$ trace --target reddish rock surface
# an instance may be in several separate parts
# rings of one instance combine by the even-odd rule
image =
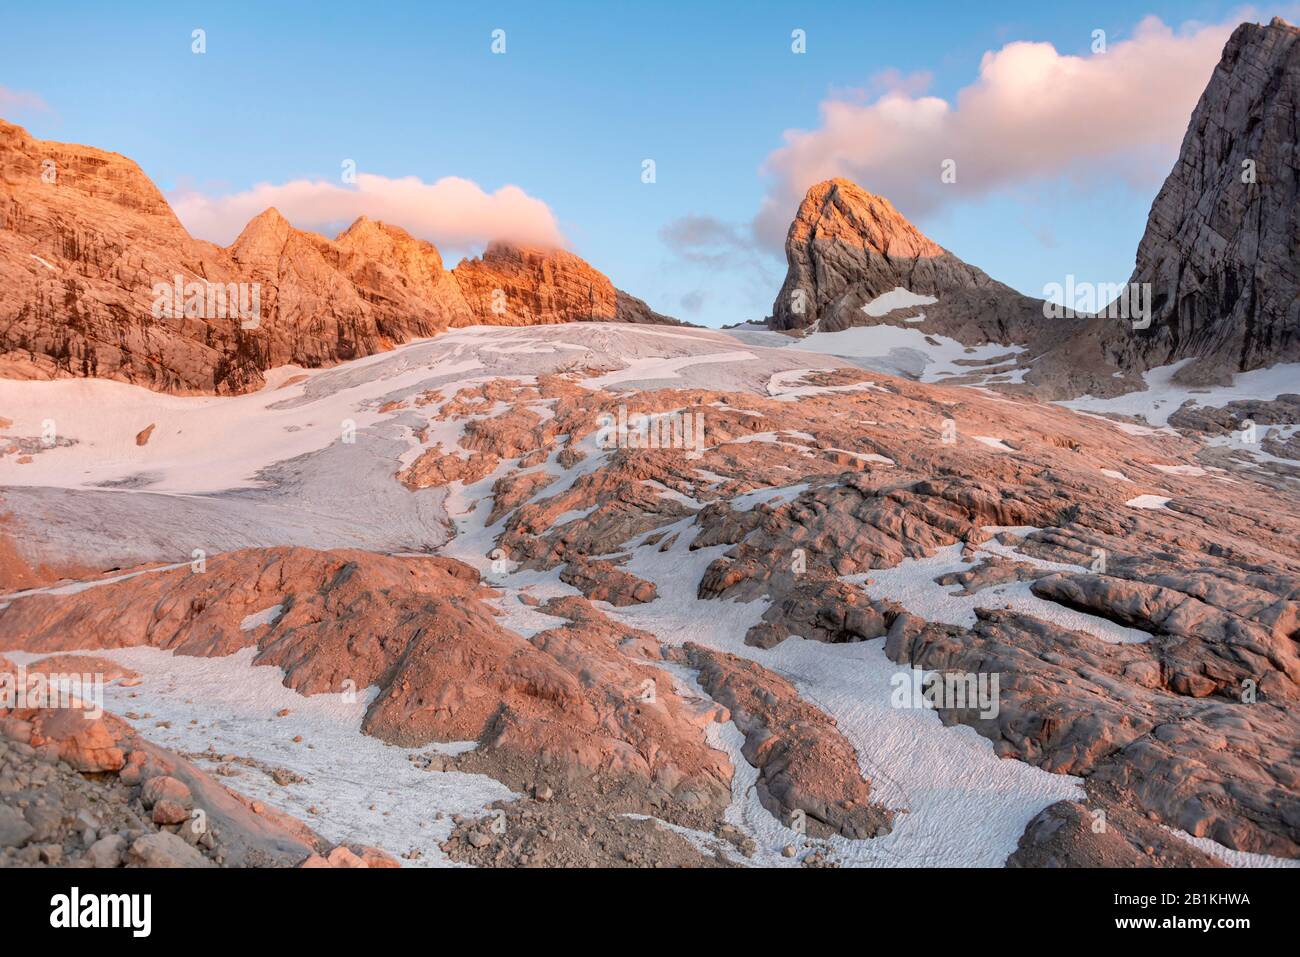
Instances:
[[[610,562],[597,560],[591,561],[575,557],[566,564],[560,574],[561,580],[579,589],[590,600],[607,602],[615,606],[652,602],[657,596],[657,590],[653,584],[621,570]]]
[[[793,815],[803,812],[807,833],[820,837],[829,831],[860,840],[889,832],[893,813],[870,799],[870,783],[863,778],[855,751],[826,714],[803,701],[796,689],[788,682],[754,662],[687,643],[680,651],[680,659],[697,670],[701,686],[717,701],[727,707],[745,739],[743,752],[749,763],[759,769],[758,795],[762,803],[781,821],[791,825]]]
[[[465,260],[452,271],[475,323],[496,325],[532,325],[576,321],[606,321],[663,323],[673,321],[650,309],[644,302],[615,288],[608,278],[578,257],[564,250],[540,249],[494,241],[480,258]]]
[[[497,456],[490,453],[477,453],[463,456],[437,448],[425,451],[409,466],[398,473],[398,480],[413,490],[446,485],[454,481],[471,484],[480,480],[492,472],[500,462]]]
[[[273,208],[254,218],[228,249],[190,237],[153,183],[128,158],[91,147],[33,139],[24,129],[0,120],[0,375],[10,378],[105,377],[168,392],[237,394],[261,387],[265,370],[288,364],[317,367],[380,352],[408,340],[475,323],[518,325],[595,319],[636,322],[670,322],[634,297],[615,289],[608,278],[571,253],[492,244],[482,258],[447,272],[437,248],[394,226],[360,218],[333,240],[293,227]],[[196,314],[180,315],[184,302],[156,318],[157,283],[171,288],[179,275],[182,284],[199,283],[214,305]],[[504,312],[492,310],[494,289],[504,292]],[[257,315],[251,312],[253,285],[258,290]],[[217,308],[215,290],[230,298]]]
[[[924,330],[970,342],[1026,342],[1033,369],[1016,397],[847,369],[774,370],[756,385],[636,389],[641,379],[590,389],[597,374],[700,356],[636,342],[621,356],[595,343],[630,336],[597,327],[561,362],[546,364],[552,329],[513,350],[455,339],[456,357],[484,359],[468,381],[413,382],[404,368],[370,404],[417,441],[377,470],[406,503],[454,482],[477,486],[453,515],[430,513],[465,537],[446,548],[491,576],[452,558],[289,547],[246,548],[104,584],[133,564],[101,544],[85,588],[11,596],[0,610],[0,648],[54,653],[41,667],[99,671],[104,662],[66,653],[139,644],[202,657],[255,648],[254,664],[283,668],[285,686],[307,695],[373,688],[361,730],[394,745],[431,750],[410,757],[420,770],[487,773],[517,793],[483,815],[458,816],[441,848],[455,860],[482,865],[717,863],[653,818],[746,848],[724,830],[735,770],[706,734],[712,722],[735,722],[762,807],[785,824],[805,815],[811,840],[835,835],[865,842],[908,822],[904,808],[881,804],[863,756],[877,743],[834,683],[799,669],[819,657],[852,668],[883,654],[902,670],[1000,678],[996,710],[941,704],[938,720],[975,729],[999,757],[1083,780],[1087,801],[1058,800],[1029,817],[1012,866],[1215,866],[1217,860],[1175,835],[1177,829],[1241,851],[1300,857],[1300,654],[1299,467],[1222,444],[1243,418],[1283,426],[1295,420],[1293,395],[1184,406],[1159,430],[1077,414],[1027,395],[1048,387],[1108,394],[1132,386],[1131,370],[1200,342],[1246,366],[1292,349],[1283,306],[1292,283],[1277,238],[1294,205],[1277,177],[1239,198],[1225,178],[1244,139],[1284,170],[1294,83],[1294,27],[1239,29],[1198,112],[1139,254],[1139,273],[1173,289],[1145,352],[1111,330],[1044,327],[1041,305],[991,280],[918,233],[888,202],[840,179],[812,187],[789,232],[787,283],[774,307],[774,326],[794,331],[905,321],[902,314],[867,316],[861,306],[898,286],[935,297]],[[6,210],[0,237],[0,307],[12,306],[0,372],[23,376],[104,375],[177,391],[245,391],[273,364],[323,365],[468,322],[533,325],[590,320],[663,321],[572,254],[498,244],[448,273],[433,246],[364,219],[333,241],[297,230],[268,210],[227,251],[190,239],[136,168],[118,156],[34,141],[0,125]],[[217,853],[182,833],[194,807],[224,816],[222,858],[334,867],[389,866],[391,858],[355,844],[329,847],[300,823],[220,788],[181,758],[142,742],[111,715],[32,711],[0,714],[0,763],[50,758],[70,789],[99,774],[139,803],[139,820],[88,845],[89,860],[203,864]],[[269,289],[256,330],[179,320],[166,335],[136,319],[147,277],[182,265],[189,276],[254,277]],[[693,450],[595,442],[602,415],[703,415],[708,439]],[[35,845],[50,824],[24,812],[3,821],[24,862],[58,856]],[[0,572],[20,582],[46,581],[64,566],[23,558],[0,537]],[[1279,429],[1260,446],[1274,456],[1296,455],[1297,437]],[[16,464],[41,452],[19,436],[0,450]],[[56,157],[59,182],[39,182],[39,157]],[[708,623],[685,640],[675,633],[696,612]],[[838,721],[813,703],[828,684]],[[818,648],[807,643],[877,642],[866,649]],[[881,750],[897,762],[912,755],[886,741]],[[433,743],[476,742],[454,756]]]
[[[251,644],[260,648],[254,663],[284,667],[286,685],[307,694],[380,686],[363,724],[364,730],[394,744],[416,746],[435,741],[479,740],[484,746],[567,773],[603,773],[632,778],[689,807],[717,805],[727,794],[730,771],[725,757],[705,744],[696,705],[677,696],[662,672],[625,656],[615,644],[626,634],[591,611],[568,627],[541,632],[528,641],[501,628],[483,598],[491,594],[468,566],[442,558],[393,558],[367,553],[275,549],[237,552],[212,558],[201,575],[186,568],[139,577],[66,596],[35,595],[16,600],[0,620],[0,646],[35,650],[150,645],[192,655],[225,655]],[[276,622],[245,631],[242,619],[277,603],[285,609]]]
[[[84,711],[73,708],[51,709],[29,709],[0,710],[0,728],[9,739],[24,742],[34,748],[52,748],[61,760],[80,772],[117,772],[125,765],[126,757],[119,740],[129,734],[129,727],[110,714],[93,719]]]
[[[1025,341],[1036,319],[1042,320],[1039,302],[1020,295],[955,256],[918,231],[886,198],[872,194],[847,179],[835,178],[811,186],[803,199],[787,234],[785,248],[788,267],[786,279],[773,304],[769,325],[777,330],[800,330],[815,326],[824,333],[879,321],[862,312],[862,307],[899,287],[919,295],[940,298],[940,308],[925,307],[928,332],[941,324],[945,333],[966,341],[967,335],[982,341]],[[940,315],[952,311],[954,328]]]

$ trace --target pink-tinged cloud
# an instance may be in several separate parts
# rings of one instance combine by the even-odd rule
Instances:
[[[564,246],[564,238],[549,205],[511,184],[489,193],[470,180],[448,176],[429,184],[416,177],[392,178],[358,172],[355,184],[337,184],[320,180],[297,180],[281,184],[260,184],[247,191],[216,197],[195,191],[182,191],[169,197],[179,219],[194,236],[227,245],[237,237],[249,220],[272,206],[299,228],[330,232],[347,226],[360,215],[401,227],[443,249],[469,250],[496,239],[541,246]]]
[[[49,106],[39,95],[25,91],[13,90],[0,85],[0,116],[22,113],[35,112],[49,112]]]
[[[958,93],[955,104],[938,97],[921,95],[916,83],[901,82],[869,103],[862,95],[834,95],[820,104],[821,124],[818,129],[785,131],[785,144],[769,155],[762,170],[773,180],[753,226],[758,240],[779,248],[796,207],[809,186],[831,177],[844,176],[891,200],[906,216],[919,217],[944,203],[1042,179],[1067,176],[1083,184],[1114,176],[1143,187],[1160,183],[1175,158],[1192,111],[1235,24],[1187,24],[1175,31],[1153,16],[1139,23],[1131,39],[1110,43],[1106,52],[1082,56],[1060,54],[1050,42],[1014,42],[983,55],[978,78]],[[955,160],[956,182],[941,182],[944,160]]]

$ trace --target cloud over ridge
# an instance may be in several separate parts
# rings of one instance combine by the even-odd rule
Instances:
[[[1153,16],[1139,22],[1130,39],[1110,43],[1106,52],[1083,56],[1061,53],[1049,42],[1016,41],[983,55],[977,79],[957,92],[954,102],[921,93],[914,78],[885,77],[887,90],[872,101],[835,94],[821,101],[821,124],[814,130],[786,130],[783,145],[769,154],[762,169],[772,180],[753,227],[763,245],[780,247],[794,210],[810,185],[835,176],[851,178],[870,191],[887,197],[909,217],[922,216],[949,199],[970,198],[1037,179],[1061,176],[1089,179],[1118,176],[1139,185],[1158,183],[1168,171],[1186,129],[1187,121],[1237,20],[1212,25],[1189,23],[1175,30]],[[944,184],[939,176],[945,159],[956,161],[956,182]]]
[[[235,239],[248,221],[273,206],[298,228],[328,231],[346,226],[361,215],[396,225],[442,248],[463,250],[478,247],[495,238],[540,246],[564,246],[565,240],[552,209],[543,201],[510,184],[489,193],[472,180],[446,176],[430,184],[414,176],[395,178],[358,172],[355,185],[303,179],[277,184],[261,183],[246,191],[218,196],[192,190],[179,191],[168,197],[179,219],[194,236],[227,245]]]

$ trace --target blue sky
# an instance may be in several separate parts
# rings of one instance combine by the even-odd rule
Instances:
[[[337,179],[342,158],[383,177],[466,177],[490,192],[511,183],[550,206],[571,248],[660,310],[712,325],[764,316],[785,272],[779,250],[750,242],[749,227],[773,184],[762,168],[788,129],[817,129],[823,100],[845,95],[870,103],[884,71],[930,75],[924,93],[951,101],[979,76],[982,56],[1018,39],[1050,43],[1063,55],[1088,56],[1093,30],[1104,29],[1111,44],[1121,43],[1148,14],[1174,27],[1189,21],[1227,23],[1241,5],[1216,2],[964,3],[792,3],[758,2],[538,3],[513,4],[358,3],[78,3],[9,5],[0,37],[0,88],[38,96],[45,106],[12,106],[5,115],[40,137],[89,144],[127,154],[168,193],[186,188],[218,195],[299,179]],[[900,208],[935,240],[998,278],[1033,295],[1070,272],[1097,281],[1126,280],[1159,178],[1089,177],[1063,169],[960,195],[927,209]],[[681,217],[704,217],[735,231],[736,241],[708,263],[687,261],[663,236]],[[507,53],[496,57],[489,49],[493,28],[506,30]],[[1165,170],[1176,155],[1177,142],[1151,147]],[[1209,66],[1197,62],[1187,81],[1198,90],[1208,81]],[[191,53],[191,30],[207,31],[207,53]],[[806,30],[807,54],[792,55],[790,33]],[[1109,132],[1085,124],[1076,131],[1081,144]],[[656,183],[641,183],[641,163],[656,161]]]

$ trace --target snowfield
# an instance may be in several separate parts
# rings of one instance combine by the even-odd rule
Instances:
[[[1235,374],[1231,386],[1188,387],[1175,384],[1172,380],[1177,371],[1193,360],[1186,359],[1175,363],[1150,370],[1143,375],[1147,389],[1105,399],[1089,396],[1057,402],[1062,406],[1080,411],[1141,417],[1154,427],[1167,426],[1169,416],[1190,399],[1202,406],[1221,408],[1232,402],[1246,400],[1274,400],[1279,394],[1300,391],[1300,363],[1282,363],[1266,368]]]
[[[972,371],[957,360],[992,360],[1019,347],[970,346],[897,326],[864,327],[794,339],[751,328],[730,333],[593,324],[464,329],[326,370],[277,369],[257,393],[229,398],[165,396],[107,380],[0,381],[0,411],[13,420],[11,435],[39,436],[50,428],[67,443],[39,449],[27,464],[0,457],[6,507],[46,515],[45,536],[72,549],[110,542],[144,562],[184,563],[196,547],[211,553],[252,545],[352,546],[399,554],[439,553],[469,563],[497,590],[502,624],[526,638],[559,622],[519,600],[578,594],[558,573],[495,567],[489,556],[507,518],[488,526],[493,484],[519,465],[506,459],[480,481],[411,493],[393,477],[421,451],[414,430],[430,423],[401,401],[419,392],[437,393],[432,410],[458,387],[502,377],[529,383],[548,371],[593,370],[582,386],[616,391],[665,387],[727,389],[789,401],[832,392],[887,389],[873,382],[818,388],[806,376],[844,363],[933,382]],[[789,680],[806,700],[827,712],[854,747],[875,799],[898,812],[892,833],[870,840],[828,839],[831,859],[845,866],[1001,866],[1035,815],[1054,802],[1086,800],[1081,780],[996,756],[992,743],[967,726],[945,727],[934,711],[891,706],[892,681],[906,670],[884,656],[884,639],[837,645],[793,638],[765,651],[743,643],[769,603],[698,599],[703,570],[730,546],[690,549],[699,529],[689,517],[659,531],[672,547],[629,542],[626,570],[657,585],[657,600],[624,608],[595,603],[612,617],[672,645],[692,642],[759,662]],[[243,767],[231,786],[303,819],[330,840],[375,844],[397,855],[418,849],[421,864],[447,863],[437,846],[451,831],[451,814],[478,814],[510,790],[479,775],[423,772],[408,760],[413,751],[384,744],[359,730],[372,689],[351,703],[331,694],[304,697],[283,687],[279,668],[252,666],[252,649],[220,659],[184,658],[146,647],[96,653],[142,673],[138,687],[108,686],[106,704],[154,742],[182,751],[230,753],[291,770],[306,780],[281,788],[257,768]],[[1147,642],[1151,635],[1034,597],[1027,581],[996,585],[970,596],[934,583],[936,576],[973,567],[980,558],[1015,559],[1066,572],[1080,567],[1036,561],[992,540],[964,559],[960,543],[921,560],[842,579],[872,598],[889,598],[926,619],[970,627],[976,606],[1006,606],[1115,643]],[[736,772],[727,820],[757,841],[758,855],[737,864],[795,866],[780,849],[806,842],[760,805],[734,723],[711,726],[708,739],[731,757]],[[1083,411],[1143,414],[1159,428],[1184,394],[1168,385],[1170,367],[1149,374],[1150,394],[1063,404]],[[557,460],[558,445],[537,469],[557,478],[539,497],[557,495],[610,460],[590,435],[579,446],[586,458],[566,470]],[[1277,368],[1195,399],[1205,404],[1293,387],[1296,368]],[[739,511],[790,502],[810,486],[802,482],[735,495],[730,504]],[[897,289],[871,304],[871,315],[935,301]],[[432,445],[454,448],[470,416],[433,424]],[[808,434],[774,431],[733,440],[804,447]],[[1133,509],[1165,509],[1171,498],[1145,493],[1125,502]],[[275,620],[283,609],[277,604],[245,618],[245,630]],[[1015,453],[999,436],[971,436],[992,452]],[[667,665],[683,688],[703,694],[687,670]],[[1198,466],[1155,466],[1180,477],[1204,475]],[[660,494],[696,508],[702,504],[660,485]],[[848,452],[885,469],[896,464],[883,456]],[[698,846],[711,846],[711,835],[686,834]],[[1099,470],[1117,483],[1130,480],[1116,469]],[[556,525],[582,518],[583,508],[560,517]],[[46,588],[54,595],[96,583]],[[1239,855],[1232,863],[1267,863]],[[147,444],[135,438],[152,425]]]

